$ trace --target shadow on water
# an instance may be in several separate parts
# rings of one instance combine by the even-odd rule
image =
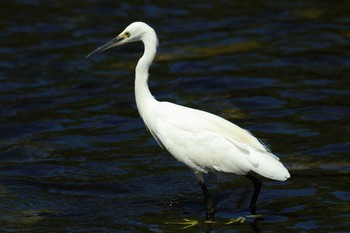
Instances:
[[[350,228],[349,155],[350,90],[349,73],[349,3],[345,1],[336,4],[310,1],[235,2],[229,1],[192,3],[155,1],[141,4],[137,1],[120,2],[110,1],[77,1],[71,2],[15,1],[0,3],[1,26],[0,73],[0,232],[282,232],[346,232]],[[218,210],[215,219],[210,222],[205,220],[202,194],[192,173],[160,149],[145,129],[137,113],[133,92],[133,76],[135,64],[142,51],[141,44],[109,51],[88,61],[84,57],[88,52],[113,37],[131,22],[142,19],[156,28],[160,41],[159,53],[152,67],[150,85],[156,98],[216,113],[249,130],[267,143],[291,171],[292,177],[286,183],[263,179],[263,189],[258,201],[258,210],[262,218],[248,218],[248,203],[252,192],[250,183],[239,177],[219,177],[212,175],[207,176],[208,187],[217,203]],[[244,221],[233,222],[239,217],[245,217]]]

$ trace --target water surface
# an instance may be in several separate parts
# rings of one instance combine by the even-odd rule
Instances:
[[[349,141],[350,101],[349,63],[350,31],[349,3],[345,1],[336,4],[312,1],[212,2],[174,3],[161,1],[131,2],[92,1],[11,1],[0,3],[1,26],[0,73],[0,232],[173,232],[181,230],[187,232],[343,232],[350,230]],[[243,223],[226,224],[229,219],[249,215],[248,206],[252,188],[250,182],[240,177],[218,177],[211,174],[207,178],[208,186],[219,208],[214,223],[205,223],[203,198],[194,176],[188,169],[159,148],[146,130],[138,115],[134,101],[133,84],[134,67],[142,52],[142,46],[136,44],[109,51],[87,60],[85,55],[120,32],[130,23],[140,19],[153,26],[158,33],[160,41],[159,53],[151,70],[150,84],[152,92],[159,100],[166,100],[215,113],[249,130],[266,142],[288,167],[292,176],[287,182],[280,182],[263,179],[264,183],[257,208],[263,219],[248,219]],[[199,224],[189,228],[175,223],[185,219],[196,220]]]

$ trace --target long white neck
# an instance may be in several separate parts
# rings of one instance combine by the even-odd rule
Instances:
[[[135,74],[135,95],[137,107],[140,114],[143,119],[144,117],[145,113],[150,104],[156,101],[150,92],[148,85],[148,71],[151,64],[155,56],[156,52],[157,43],[157,39],[156,35],[153,30],[148,32],[147,32],[142,41],[144,45],[144,54],[139,60],[136,67]]]

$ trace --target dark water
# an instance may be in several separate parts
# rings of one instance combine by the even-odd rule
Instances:
[[[350,187],[349,183],[350,119],[350,2],[302,1],[250,1],[182,2],[146,1],[141,4],[137,1],[19,1],[0,2],[0,121],[0,232],[282,232],[348,232],[350,228]],[[225,224],[232,218],[249,215],[248,206],[252,188],[250,182],[240,177],[221,178],[211,175],[207,176],[208,186],[218,205],[218,211],[214,223],[205,222],[202,193],[192,173],[159,148],[144,127],[135,107],[133,89],[134,66],[142,51],[142,46],[134,44],[99,55],[90,60],[84,58],[87,53],[118,34],[131,22],[138,20],[146,21],[157,30],[160,41],[159,54],[151,70],[151,90],[158,99],[167,100],[216,113],[250,130],[258,137],[265,140],[288,167],[292,176],[286,183],[266,180],[258,202],[258,210],[264,219],[247,218],[244,223]],[[185,219],[196,220],[199,224],[182,230],[185,225],[174,224]]]

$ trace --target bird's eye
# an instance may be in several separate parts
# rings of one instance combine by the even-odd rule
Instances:
[[[125,35],[128,39],[130,37],[130,33],[129,32],[125,32]]]

